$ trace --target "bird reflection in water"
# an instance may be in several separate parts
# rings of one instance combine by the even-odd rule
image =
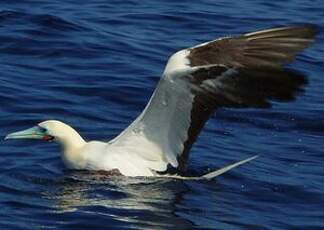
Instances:
[[[103,172],[72,171],[68,173],[55,184],[52,191],[48,191],[42,193],[43,198],[54,201],[54,212],[58,214],[70,212],[91,212],[96,215],[104,215],[119,221],[142,225],[148,225],[164,227],[178,226],[187,227],[192,226],[191,222],[181,217],[176,214],[176,207],[181,201],[185,193],[189,191],[185,182],[178,180],[166,178],[155,178],[114,176],[108,175]]]

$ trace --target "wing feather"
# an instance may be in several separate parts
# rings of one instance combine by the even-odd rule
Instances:
[[[163,164],[163,170],[169,164],[181,171],[185,170],[190,148],[197,138],[206,121],[217,108],[226,107],[270,107],[270,100],[289,101],[295,99],[296,94],[302,90],[302,86],[307,83],[306,77],[302,74],[283,68],[283,65],[294,60],[296,54],[314,42],[315,30],[314,26],[307,26],[284,27],[248,33],[238,37],[219,39],[177,52],[169,59],[162,77],[150,101],[140,116],[120,135],[112,142],[116,144],[127,141],[139,155],[143,155],[148,159],[155,160],[159,159]],[[142,141],[133,142],[134,136]],[[134,130],[141,130],[135,133]]]
[[[245,67],[249,68],[254,67],[263,67],[280,68],[285,64],[292,61],[297,53],[310,45],[314,40],[316,30],[314,26],[310,25],[304,26],[284,27],[265,30],[252,33],[248,33],[244,35],[236,37],[219,39],[208,43],[204,45],[199,45],[190,49],[189,59],[192,66],[199,66],[209,64],[223,64],[230,67]],[[285,58],[277,58],[281,56]]]

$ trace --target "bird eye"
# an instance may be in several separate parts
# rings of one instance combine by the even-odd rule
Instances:
[[[47,129],[40,126],[39,127],[39,128],[42,133],[46,133],[47,131]]]

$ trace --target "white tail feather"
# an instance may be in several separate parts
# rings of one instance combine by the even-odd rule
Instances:
[[[229,165],[217,170],[210,172],[199,177],[186,177],[174,175],[164,175],[160,177],[165,177],[177,179],[188,180],[210,180],[216,177],[225,173],[230,170],[248,162],[258,157],[258,155],[251,157],[246,159]]]

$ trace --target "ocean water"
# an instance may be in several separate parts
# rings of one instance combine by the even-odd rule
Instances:
[[[319,33],[315,44],[297,57],[290,67],[309,75],[309,83],[302,94],[293,103],[274,103],[272,109],[225,109],[217,111],[207,124],[199,139],[192,149],[189,163],[191,170],[201,174],[239,160],[258,154],[259,158],[211,181],[185,181],[157,179],[109,177],[96,173],[65,170],[60,158],[58,146],[54,143],[45,143],[37,141],[0,141],[0,229],[192,229],[324,229],[324,57],[323,29],[324,21],[324,3],[320,0],[269,1],[265,0],[245,1],[206,0],[198,1],[132,1],[78,1],[74,0],[58,1],[0,1],[0,136],[32,126],[43,120],[56,119],[64,121],[77,129],[86,140],[109,140],[119,134],[143,109],[155,88],[168,57],[177,50],[220,37],[282,25],[312,23],[318,25]]]

